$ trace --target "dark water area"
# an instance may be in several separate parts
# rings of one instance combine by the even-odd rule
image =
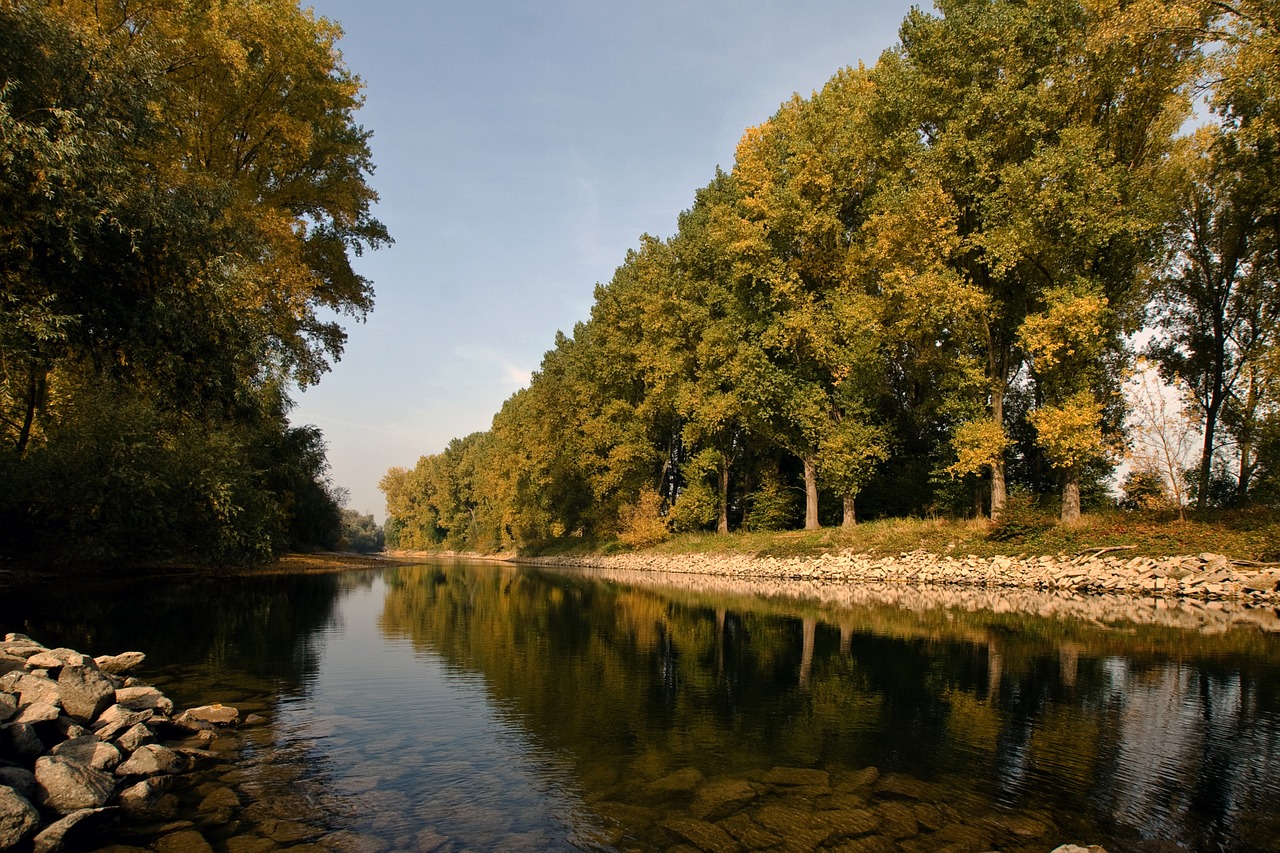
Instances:
[[[344,574],[43,584],[0,588],[0,628],[99,655],[137,649],[149,655],[142,678],[163,688],[180,706],[221,702],[267,718],[217,741],[219,756],[183,782],[176,821],[188,821],[221,853],[529,850],[646,850],[1049,851],[1063,843],[1101,843],[1110,851],[1280,851],[1280,631],[1272,630],[1275,614],[1241,614],[1193,629],[1143,603],[1081,618],[1043,616],[1052,607],[994,599],[977,607],[921,590],[911,608],[894,601],[822,599],[771,589],[755,593],[630,581],[597,573],[460,562],[437,562]],[[178,825],[121,826],[115,842],[148,848]]]

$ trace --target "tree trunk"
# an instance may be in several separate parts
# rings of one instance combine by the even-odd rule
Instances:
[[[980,479],[973,489],[973,518],[980,519],[984,516],[984,484]]]
[[[847,529],[855,527],[857,523],[855,504],[855,497],[851,495],[846,495],[843,499],[843,512],[842,527]]]
[[[33,432],[36,415],[42,406],[46,387],[47,377],[37,367],[33,361],[29,366],[28,371],[27,406],[16,444],[16,453],[19,458],[23,456]]]
[[[1064,486],[1061,516],[1061,523],[1068,525],[1073,525],[1079,522],[1081,517],[1080,500],[1080,474],[1077,468],[1073,467],[1067,471],[1066,481]]]
[[[724,534],[729,533],[728,512],[728,504],[730,469],[730,463],[727,454],[721,454],[721,460],[719,474],[719,515],[717,523],[717,533]]]
[[[804,530],[812,530],[820,528],[818,516],[818,491],[816,469],[816,461],[810,453],[802,457],[804,473],[806,497]]]
[[[1247,501],[1254,468],[1252,457],[1255,417],[1258,404],[1258,393],[1256,376],[1251,374],[1248,379],[1248,385],[1241,413],[1241,423],[1238,438],[1238,446],[1240,459],[1237,482],[1236,497],[1237,502],[1242,505]]]
[[[802,650],[802,656],[799,675],[799,687],[801,691],[807,693],[811,684],[811,677],[814,655],[816,632],[816,619],[812,617],[807,617],[802,620],[803,641]]]
[[[1003,454],[992,463],[991,478],[991,490],[990,517],[993,521],[998,519],[1006,504],[1007,498],[1007,493],[1005,473],[1005,462]],[[992,393],[991,412],[994,422],[1003,426],[1003,402],[1004,390],[1002,385]]]

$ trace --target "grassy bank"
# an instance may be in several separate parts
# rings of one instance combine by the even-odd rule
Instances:
[[[1024,508],[1014,508],[997,525],[984,520],[927,519],[882,519],[862,523],[850,529],[826,528],[812,531],[709,533],[681,534],[643,550],[666,554],[697,553],[740,553],[779,557],[812,555],[841,551],[885,555],[921,550],[943,555],[1009,556],[1073,554],[1090,549],[1121,548],[1133,556],[1165,556],[1208,552],[1225,554],[1234,559],[1267,562],[1280,561],[1280,519],[1274,511],[1261,509],[1190,512],[1184,522],[1174,513],[1111,511],[1087,514],[1077,526],[1064,527],[1051,515]],[[618,542],[593,542],[577,536],[537,542],[521,550],[521,556],[566,556],[627,551]]]

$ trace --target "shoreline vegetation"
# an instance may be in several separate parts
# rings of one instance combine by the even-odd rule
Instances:
[[[511,561],[520,564],[574,567],[641,573],[690,574],[769,582],[791,580],[851,586],[891,583],[1071,591],[1088,594],[1110,593],[1217,601],[1232,599],[1247,603],[1280,604],[1280,522],[1263,513],[1219,513],[1178,521],[1150,515],[1117,512],[1086,516],[1080,525],[1070,528],[1021,520],[1016,531],[984,520],[888,519],[864,523],[851,530],[840,528],[772,533],[701,534],[680,536],[648,548],[620,551],[616,543],[598,544],[574,537],[541,543],[528,551],[478,554],[449,551],[387,551],[387,557],[400,560],[452,557]]]

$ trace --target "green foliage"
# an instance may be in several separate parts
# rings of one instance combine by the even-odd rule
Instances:
[[[1038,505],[1034,496],[1020,493],[1010,496],[1004,509],[992,525],[988,534],[990,540],[1003,543],[1020,543],[1052,529],[1056,522],[1055,517]]]
[[[364,554],[381,552],[384,547],[384,530],[376,522],[373,515],[365,515],[351,509],[345,508],[341,510],[341,537],[338,544],[348,550]]]
[[[1280,135],[1274,95],[1275,17],[1255,2],[1207,7],[1179,0],[1085,3],[1078,0],[947,0],[932,13],[913,9],[901,27],[901,42],[872,68],[843,68],[810,97],[795,96],[741,138],[730,172],[716,171],[666,241],[646,235],[596,294],[590,317],[557,338],[528,387],[507,401],[473,454],[451,448],[426,467],[448,469],[448,488],[428,470],[390,473],[385,484],[398,540],[478,547],[555,539],[604,540],[641,526],[635,496],[655,494],[672,504],[665,523],[685,537],[709,527],[766,530],[796,524],[795,498],[776,472],[805,473],[805,527],[835,521],[837,504],[870,516],[1000,510],[1010,485],[1039,496],[1061,491],[1064,523],[1113,504],[1106,488],[1123,435],[1127,343],[1146,317],[1164,318],[1164,344],[1184,360],[1215,345],[1201,302],[1186,296],[1192,249],[1217,265],[1228,257],[1222,228],[1196,242],[1196,222],[1235,221],[1246,234],[1237,323],[1222,331],[1240,351],[1218,366],[1237,371],[1220,407],[1240,458],[1235,500],[1272,493],[1277,468],[1269,424],[1276,411],[1275,269],[1280,233],[1259,211],[1277,207],[1269,155]],[[1215,79],[1214,108],[1223,121],[1210,147],[1178,141],[1196,85]],[[1015,506],[996,534],[1047,541],[1042,518]],[[1199,359],[1195,382],[1212,373]]]
[[[387,242],[386,230],[371,214],[369,135],[353,121],[361,85],[340,62],[337,27],[285,0],[255,0],[222,6],[103,4],[73,0],[56,4],[0,2],[0,314],[0,466],[7,476],[3,512],[7,535],[0,548],[37,559],[126,559],[129,555],[234,562],[265,560],[286,547],[331,547],[338,534],[338,505],[324,474],[324,448],[318,432],[287,427],[287,388],[314,383],[341,352],[345,334],[329,314],[361,316],[372,306],[372,287],[351,268],[349,255]]]
[[[635,503],[625,508],[620,523],[618,538],[621,543],[628,546],[638,548],[648,547],[664,541],[670,536],[667,521],[663,514],[664,502],[657,490],[643,490],[637,497]]]
[[[675,503],[669,511],[667,520],[671,530],[680,533],[709,529],[715,522],[718,514],[719,504],[718,498],[712,489],[704,480],[695,479],[680,490]]]
[[[749,495],[749,506],[744,527],[752,531],[773,531],[786,529],[794,525],[796,517],[796,503],[794,492],[788,488],[776,470],[770,469],[765,472],[757,489]]]
[[[1138,510],[1157,510],[1174,508],[1161,472],[1150,469],[1134,469],[1128,473],[1121,486],[1122,494],[1120,505],[1123,509]]]

